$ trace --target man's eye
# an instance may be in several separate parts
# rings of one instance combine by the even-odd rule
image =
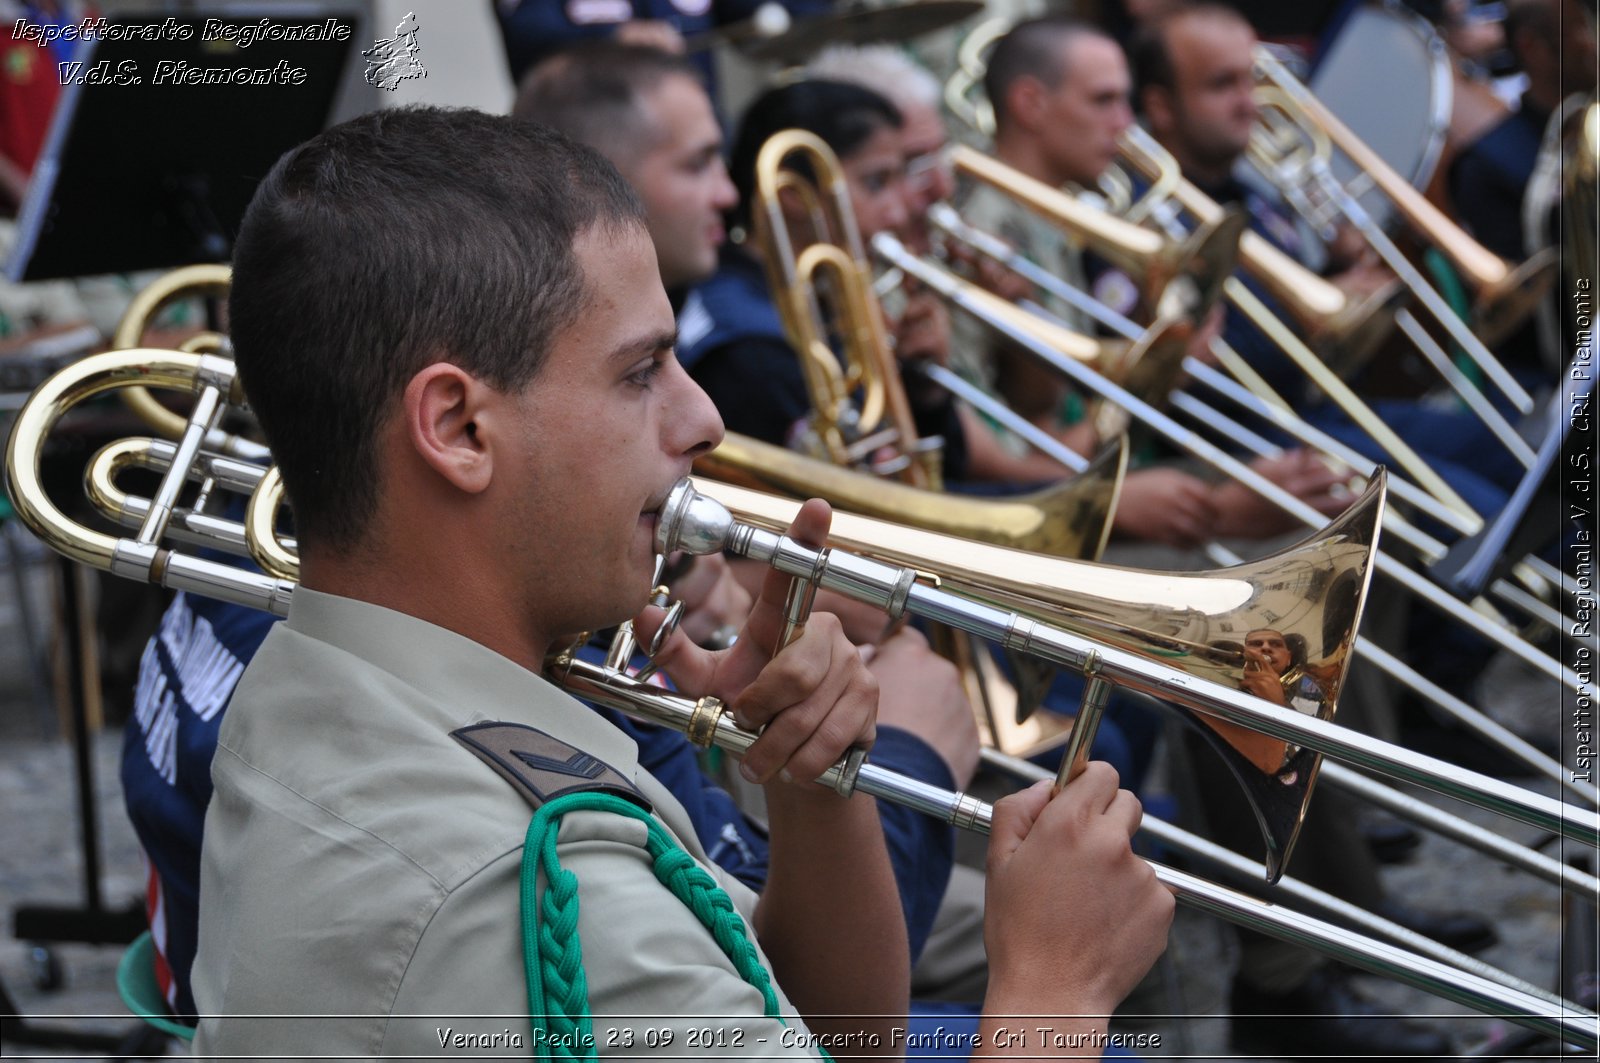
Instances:
[[[659,373],[661,366],[659,362],[651,362],[628,376],[629,381],[642,387],[648,387]]]

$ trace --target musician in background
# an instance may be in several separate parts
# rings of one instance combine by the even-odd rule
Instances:
[[[1509,0],[1504,24],[1507,43],[1528,80],[1518,108],[1458,153],[1450,170],[1450,190],[1459,218],[1478,241],[1503,258],[1516,262],[1529,255],[1530,245],[1523,224],[1523,199],[1551,116],[1567,96],[1594,92],[1596,81],[1596,43],[1593,17],[1577,0]],[[1535,234],[1537,244],[1543,246],[1543,234]]]
[[[1245,180],[1241,163],[1259,112],[1254,98],[1253,51],[1258,39],[1250,23],[1230,7],[1214,3],[1190,4],[1149,24],[1136,39],[1133,48],[1140,110],[1152,135],[1176,158],[1186,178],[1221,204],[1243,206],[1257,234],[1302,262],[1318,256],[1301,241],[1287,209],[1271,190]],[[1522,468],[1471,412],[1434,408],[1412,399],[1389,399],[1371,403],[1383,421],[1423,457],[1480,514],[1496,513],[1519,478]],[[1236,308],[1229,306],[1223,335],[1304,418],[1377,462],[1391,460],[1345,412],[1308,394],[1304,378],[1281,351]],[[1381,277],[1361,265],[1331,278],[1354,294],[1373,291]],[[1252,277],[1240,278],[1272,308],[1278,307]]]
[[[1241,685],[1243,689],[1265,699],[1310,715],[1322,716],[1327,694],[1307,670],[1305,640],[1303,636],[1285,634],[1275,629],[1265,628],[1247,632],[1243,647],[1246,663]]]
[[[1131,124],[1128,66],[1119,45],[1095,26],[1070,17],[1051,16],[1020,23],[994,46],[984,84],[996,117],[995,157],[1026,175],[1056,188],[1093,188],[1116,157],[1118,136]],[[1235,482],[1211,483],[1176,467],[1137,469],[1126,481],[1113,527],[1123,539],[1188,548],[1217,537],[1265,538],[1293,528],[1281,512]],[[951,364],[981,388],[1004,397],[1013,409],[1049,430],[1078,453],[1089,454],[1096,444],[1093,428],[1082,419],[1083,401],[1062,375],[967,315],[956,317]],[[976,181],[960,198],[966,221],[1005,240],[1020,254],[1079,288],[1087,287],[1082,251],[1055,225],[998,189]],[[1291,450],[1282,457],[1255,461],[1254,469],[1326,514],[1341,512],[1346,501],[1338,490],[1340,477],[1303,451]],[[975,269],[974,278],[1009,298],[1030,297],[1080,332],[1093,334],[1094,325],[1057,297],[1030,284],[996,286],[990,274]],[[1023,441],[998,428],[993,436],[1015,456],[1029,453]],[[1204,357],[1209,333],[1200,328],[1191,341],[1191,353]],[[1013,460],[1041,461],[1037,454]]]

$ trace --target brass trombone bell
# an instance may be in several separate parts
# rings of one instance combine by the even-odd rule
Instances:
[[[906,524],[943,534],[1048,556],[1097,559],[1107,541],[1127,459],[1126,438],[1120,437],[1105,447],[1083,473],[1051,487],[1026,494],[996,498],[984,498],[931,492],[872,477],[730,432],[716,449],[695,460],[696,475],[752,490],[801,498],[820,497],[842,510]]]
[[[1221,296],[1223,282],[1233,274],[1247,220],[1241,212],[1227,210],[1207,222],[1181,245],[1153,231],[1086,204],[991,157],[964,146],[952,148],[952,161],[957,171],[989,184],[1060,226],[1071,237],[1095,251],[1113,265],[1142,280],[1141,291],[1146,318],[1186,318],[1195,322],[1202,321]]]
[[[1030,626],[1027,638],[973,631],[1059,664],[1076,665],[1075,661],[1048,655],[1047,638],[1030,625],[1047,626],[1179,671],[1204,685],[1236,692],[1243,688],[1243,656],[1214,644],[1242,643],[1249,632],[1269,628],[1305,640],[1305,667],[1323,692],[1316,715],[1331,720],[1350,660],[1383,507],[1381,476],[1345,514],[1300,544],[1278,554],[1234,568],[1203,573],[1169,574],[1042,557],[843,513],[835,514],[829,546],[909,572],[935,572],[940,592]],[[1321,757],[1317,753],[1212,716],[1183,690],[1166,683],[1122,680],[1158,698],[1199,710],[1196,720],[1245,788],[1266,840],[1269,879],[1276,879],[1292,851]],[[695,491],[727,508],[736,520],[773,532],[785,528],[799,504],[723,484],[697,481],[692,487],[681,487],[665,509],[658,535],[663,550],[743,549],[739,540],[701,539],[693,512]],[[961,607],[942,598],[929,617],[963,628]],[[887,592],[905,610],[918,594],[913,584]]]

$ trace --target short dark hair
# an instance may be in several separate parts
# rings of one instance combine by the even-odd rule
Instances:
[[[1009,119],[1007,111],[1007,95],[1015,83],[1025,77],[1030,77],[1053,89],[1060,84],[1067,71],[1062,55],[1062,43],[1086,35],[1112,39],[1104,30],[1081,18],[1065,15],[1049,15],[1020,22],[995,44],[989,55],[984,78],[985,92],[993,109],[997,127],[1004,127]]]
[[[1142,110],[1144,93],[1150,87],[1160,87],[1174,94],[1177,88],[1168,32],[1173,24],[1193,18],[1209,18],[1220,19],[1253,28],[1252,24],[1238,9],[1219,2],[1197,0],[1177,7],[1140,26],[1130,40],[1127,49],[1133,84],[1132,95],[1136,108]]]
[[[375,442],[407,380],[432,361],[450,361],[502,391],[523,388],[538,373],[551,341],[580,314],[587,286],[573,243],[593,228],[643,226],[643,211],[632,190],[602,156],[553,131],[469,110],[416,108],[375,111],[328,130],[282,157],[259,187],[241,225],[234,260],[229,322],[242,383],[272,447],[294,508],[297,536],[321,549],[347,553],[365,534],[380,491]]]
[[[817,135],[841,160],[851,155],[880,128],[900,128],[904,121],[895,106],[880,94],[863,86],[828,80],[810,79],[779,86],[758,97],[745,112],[733,143],[729,164],[730,176],[740,196],[732,218],[736,226],[748,227],[755,188],[756,162],[762,147],[773,134],[797,127]]]
[[[611,39],[597,39],[574,46],[540,62],[523,78],[511,113],[513,118],[544,124],[598,150],[617,163],[629,161],[632,153],[649,144],[652,132],[640,107],[641,99],[654,92],[662,82],[672,77],[684,77],[703,87],[702,73],[688,59],[647,46],[624,44]]]
[[[1559,3],[1554,0],[1512,0],[1507,5],[1502,27],[1506,45],[1521,64],[1522,60],[1519,39],[1525,32],[1536,40],[1553,47],[1558,47],[1561,31],[1559,9]]]

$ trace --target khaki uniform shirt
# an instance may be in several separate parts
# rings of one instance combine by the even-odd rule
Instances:
[[[1024,206],[1014,198],[984,183],[973,183],[960,207],[962,218],[976,228],[1006,241],[1022,256],[1077,288],[1086,287],[1081,252],[1057,226]],[[951,367],[973,383],[993,393],[995,377],[994,350],[1005,339],[969,314],[958,312],[954,314]],[[1033,295],[1036,302],[1076,331],[1092,335],[1094,327],[1081,313],[1054,296],[1039,290]]]
[[[748,923],[756,895],[708,861],[680,804],[637,764],[637,747],[623,733],[531,672],[471,640],[398,612],[300,588],[288,619],[270,634],[238,686],[220,734],[203,851],[199,947],[192,980],[201,1021],[195,1045],[197,1055],[507,1055],[537,1051],[528,1022],[518,884],[530,806],[513,786],[449,736],[456,728],[496,720],[530,725],[595,757],[632,781],[679,843],[719,881]],[[561,861],[579,879],[579,928],[598,1054],[803,1055],[805,1028],[780,992],[788,1029],[762,1017],[761,995],[742,980],[701,922],[652,874],[643,822],[610,813],[575,812],[566,816],[559,834]]]

